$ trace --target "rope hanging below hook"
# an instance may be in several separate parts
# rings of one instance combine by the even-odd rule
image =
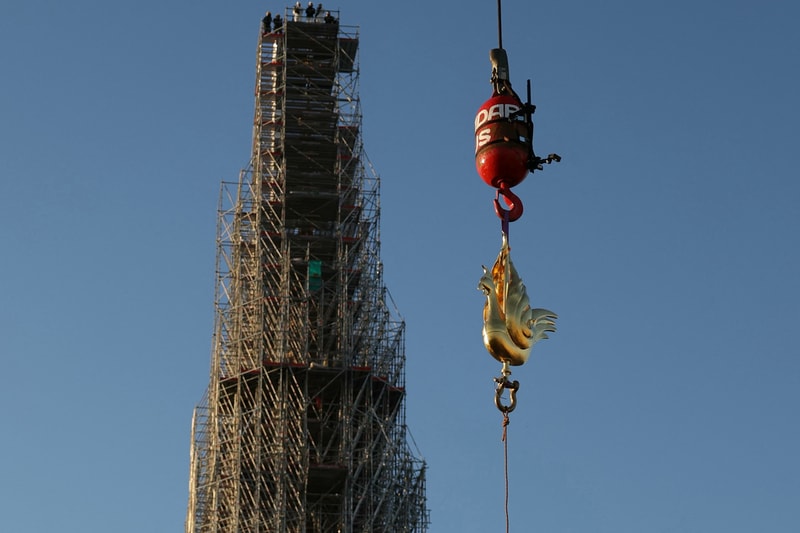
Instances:
[[[503,414],[502,435],[501,439],[504,446],[504,477],[505,495],[504,506],[506,526],[506,533],[508,533],[510,525],[509,514],[509,486],[508,463],[508,441],[507,428],[510,422],[509,415],[516,407],[516,394],[519,388],[519,382],[515,380],[511,382],[508,378],[511,373],[508,362],[503,362],[502,375],[494,379],[497,384],[495,395],[495,404],[498,409]],[[504,405],[502,399],[503,390],[509,389],[509,405]]]

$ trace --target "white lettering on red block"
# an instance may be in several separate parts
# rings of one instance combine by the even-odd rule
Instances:
[[[491,128],[487,127],[476,134],[476,151],[486,144],[491,140]]]
[[[520,110],[519,106],[515,104],[496,104],[488,108],[479,110],[475,118],[475,127],[476,133],[480,126],[489,121],[504,118],[509,118],[514,113]]]

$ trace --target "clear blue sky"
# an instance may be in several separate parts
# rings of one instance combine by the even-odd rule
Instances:
[[[800,364],[797,335],[800,318],[800,182],[797,169],[800,115],[800,4],[789,1],[504,1],[504,37],[515,89],[533,78],[538,152],[559,152],[565,159],[517,187],[527,212],[511,229],[512,256],[535,305],[559,312],[558,329],[513,376],[522,386],[509,428],[511,529],[515,532],[582,533],[795,533],[800,530]],[[186,505],[191,410],[207,386],[213,309],[215,214],[220,179],[233,180],[249,159],[257,33],[262,12],[285,3],[144,0],[139,2],[10,0],[0,4],[0,278],[4,284],[0,318],[0,532],[130,533],[182,531]],[[484,351],[480,336],[483,296],[475,289],[483,265],[492,263],[500,246],[500,226],[490,207],[493,194],[474,172],[472,123],[476,109],[490,96],[488,50],[496,45],[495,1],[389,2],[339,1],[344,23],[361,26],[361,90],[367,152],[382,178],[382,242],[386,281],[407,323],[408,423],[429,468],[428,493],[433,532],[499,531],[504,527],[501,418],[491,401],[499,365]]]

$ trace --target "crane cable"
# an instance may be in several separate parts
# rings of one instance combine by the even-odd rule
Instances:
[[[502,40],[502,17],[501,0],[497,0],[497,8],[498,14],[497,18],[498,20],[498,48],[503,49]]]

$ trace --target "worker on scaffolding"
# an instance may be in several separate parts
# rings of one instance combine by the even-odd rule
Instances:
[[[283,22],[282,18],[279,13],[277,14],[276,14],[273,20],[273,27],[275,32],[277,32],[281,30]]]
[[[273,19],[270,11],[267,11],[265,15],[262,19],[262,33],[266,34],[270,32]]]

